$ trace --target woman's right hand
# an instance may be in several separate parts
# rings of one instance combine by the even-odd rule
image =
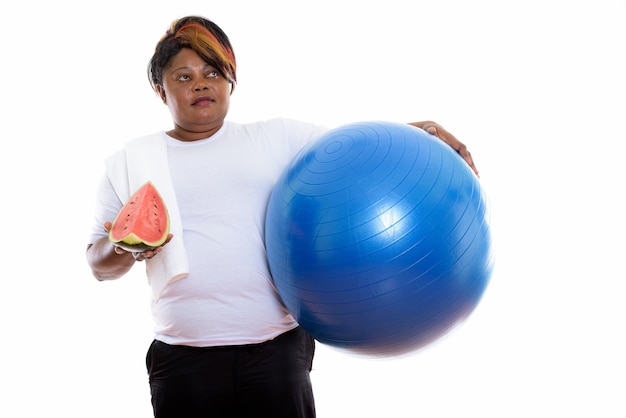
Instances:
[[[170,242],[173,237],[173,234],[169,234],[165,241],[161,246],[156,247],[141,251],[130,251],[123,247],[114,244],[114,252],[119,255],[126,253],[131,253],[136,261],[143,261],[147,259],[151,259],[157,255],[158,253],[162,251],[163,246]],[[104,228],[107,233],[109,232],[112,225],[112,222],[104,222]]]

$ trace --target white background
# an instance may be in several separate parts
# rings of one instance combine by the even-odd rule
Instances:
[[[237,55],[239,84],[232,98],[230,119],[241,122],[284,116],[333,126],[361,120],[436,120],[468,145],[474,156],[490,202],[497,261],[491,284],[474,315],[458,329],[424,351],[396,359],[362,359],[319,345],[313,375],[319,417],[626,417],[626,354],[624,286],[624,150],[626,6],[625,1],[452,1],[182,1],[27,1],[2,3],[0,28],[3,138],[0,158],[2,255],[1,294],[0,417],[151,417],[144,358],[151,336],[147,285],[141,266],[119,281],[100,283],[91,277],[84,255],[96,183],[102,172],[102,160],[131,138],[170,127],[169,113],[151,91],[144,71],[156,43],[172,20],[187,14],[201,14],[217,22],[230,37]]]

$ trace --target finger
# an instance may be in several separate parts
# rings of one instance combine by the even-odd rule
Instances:
[[[425,125],[424,130],[433,135],[436,135],[437,137],[437,128],[434,126],[426,126]]]
[[[132,254],[135,260],[138,261],[142,261],[146,259],[145,253],[143,252],[132,252]]]
[[[423,129],[429,133],[436,136],[443,141],[453,148],[464,160],[468,164],[475,174],[479,177],[479,173],[474,163],[473,158],[468,150],[466,146],[457,139],[452,134],[448,133],[443,135],[439,135],[438,131],[436,126],[432,125],[425,125]]]
[[[470,167],[477,176],[480,177],[477,169],[473,160],[473,158],[471,154],[467,149],[465,146],[462,146],[460,150],[456,150],[461,156],[464,160]]]
[[[151,250],[147,250],[142,252],[133,252],[132,254],[136,261],[143,261],[145,260],[154,258],[158,253],[161,249],[161,247],[157,247],[157,248]]]

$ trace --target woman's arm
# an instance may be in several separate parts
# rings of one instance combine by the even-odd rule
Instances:
[[[132,253],[125,251],[120,248],[113,245],[107,237],[98,239],[95,243],[88,245],[86,255],[88,263],[95,278],[101,281],[118,279],[129,271],[135,263],[135,258]]]

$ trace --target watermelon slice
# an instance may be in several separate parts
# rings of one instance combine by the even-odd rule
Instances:
[[[164,243],[168,237],[170,225],[168,212],[165,203],[157,190],[149,180],[133,194],[117,215],[109,231],[109,240],[114,244],[128,251],[140,252],[156,248]]]

